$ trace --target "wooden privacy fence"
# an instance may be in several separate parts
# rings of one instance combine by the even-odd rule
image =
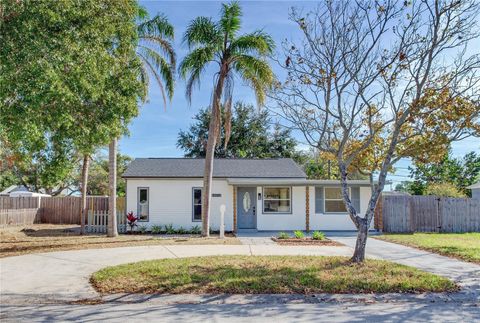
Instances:
[[[11,209],[22,209],[39,208],[39,197],[12,197],[0,196],[0,210]]]
[[[81,210],[81,197],[0,197],[0,210],[32,209],[36,209],[36,217],[35,223],[64,224],[80,224]],[[87,198],[87,207],[90,212],[104,211],[108,213],[108,197],[99,197],[91,196]],[[117,210],[125,210],[125,197],[117,197]],[[2,214],[2,219],[0,219],[0,223],[4,222]]]
[[[39,222],[38,208],[26,208],[24,209],[0,209],[0,227],[12,226],[19,225],[30,225]]]
[[[460,198],[449,198],[432,196],[384,195],[381,200],[376,216],[375,223],[377,229],[381,229],[385,232],[396,233],[429,232],[480,232],[480,200],[476,199]]]
[[[108,211],[89,211],[88,214],[87,225],[86,229],[88,233],[107,233],[108,221]],[[127,222],[124,210],[117,210],[117,228],[119,233],[123,233],[127,232]]]

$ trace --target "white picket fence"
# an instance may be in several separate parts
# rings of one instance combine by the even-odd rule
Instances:
[[[107,233],[108,219],[108,211],[88,211],[87,232],[89,233]],[[119,233],[127,233],[127,221],[124,210],[117,210],[117,227]]]

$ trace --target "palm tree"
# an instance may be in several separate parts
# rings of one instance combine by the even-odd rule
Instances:
[[[139,14],[140,21],[137,28],[137,33],[139,38],[139,42],[137,48],[137,55],[142,62],[141,78],[147,89],[150,82],[150,76],[153,76],[157,84],[161,91],[165,106],[166,108],[167,98],[171,101],[174,91],[175,80],[174,76],[175,72],[176,58],[172,43],[174,39],[174,28],[163,14],[158,14],[150,20],[146,12],[143,8]]]
[[[272,53],[274,48],[273,38],[260,30],[241,35],[236,35],[241,27],[241,8],[237,2],[232,2],[222,5],[219,21],[215,22],[209,17],[198,17],[189,23],[183,39],[190,51],[180,64],[179,69],[180,76],[187,80],[186,89],[186,96],[190,103],[193,89],[195,85],[199,85],[201,75],[209,63],[217,63],[219,70],[215,73],[211,120],[209,126],[205,163],[202,203],[202,236],[209,236],[209,222],[212,176],[214,152],[220,132],[222,108],[225,116],[225,145],[227,145],[230,134],[231,107],[234,82],[234,75],[238,76],[253,89],[259,106],[263,104],[265,100],[266,92],[274,82],[274,75],[265,57]],[[223,105],[219,104],[223,95]]]
[[[161,91],[165,108],[167,103],[167,98],[171,101],[174,91],[175,79],[174,79],[176,60],[176,56],[172,44],[174,37],[174,29],[167,19],[164,15],[158,14],[151,19],[148,19],[148,14],[144,8],[140,8],[139,13],[139,23],[137,29],[137,33],[139,40],[137,47],[137,55],[142,62],[142,65],[140,77],[145,86],[145,93],[144,97],[147,97],[147,93],[150,81],[152,75]],[[116,154],[117,139],[115,137],[109,145],[109,217],[108,236],[113,237],[118,235],[116,223]]]

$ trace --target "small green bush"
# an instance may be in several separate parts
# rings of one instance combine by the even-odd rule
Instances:
[[[176,229],[175,231],[173,224],[168,224],[166,225],[165,226],[165,230],[167,234],[174,234],[176,233]]]
[[[153,225],[151,228],[152,235],[153,234],[160,234],[162,231],[162,226],[158,225]]]
[[[185,228],[181,227],[179,227],[176,231],[177,234],[186,234],[187,232],[187,230]]]
[[[326,236],[325,238],[325,233],[318,231],[314,231],[312,235],[312,239],[315,240],[325,240]]]
[[[139,225],[141,226],[138,226],[138,232],[142,234],[145,234],[147,231],[147,226],[143,225]]]
[[[285,232],[279,232],[277,238],[280,239],[286,239],[290,238],[289,234]]]
[[[303,239],[305,236],[303,232],[304,231],[297,230],[293,232],[295,233],[294,234],[295,238],[299,239]]]
[[[200,234],[201,232],[201,228],[197,225],[196,225],[192,227],[190,231],[191,234]]]

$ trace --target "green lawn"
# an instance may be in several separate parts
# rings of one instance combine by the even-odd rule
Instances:
[[[467,261],[476,263],[480,263],[480,233],[415,233],[413,234],[388,234],[380,236],[376,236],[375,238],[406,245],[426,250],[447,256],[453,257]]]
[[[207,257],[153,260],[105,268],[93,274],[90,281],[100,293],[209,293],[252,294],[271,293],[275,294],[290,293],[308,294],[316,293],[424,292],[428,291],[436,292],[457,290],[457,286],[448,279],[406,266],[378,260],[368,260],[362,265],[351,264],[347,258],[343,257],[282,256],[219,256],[215,257]]]

